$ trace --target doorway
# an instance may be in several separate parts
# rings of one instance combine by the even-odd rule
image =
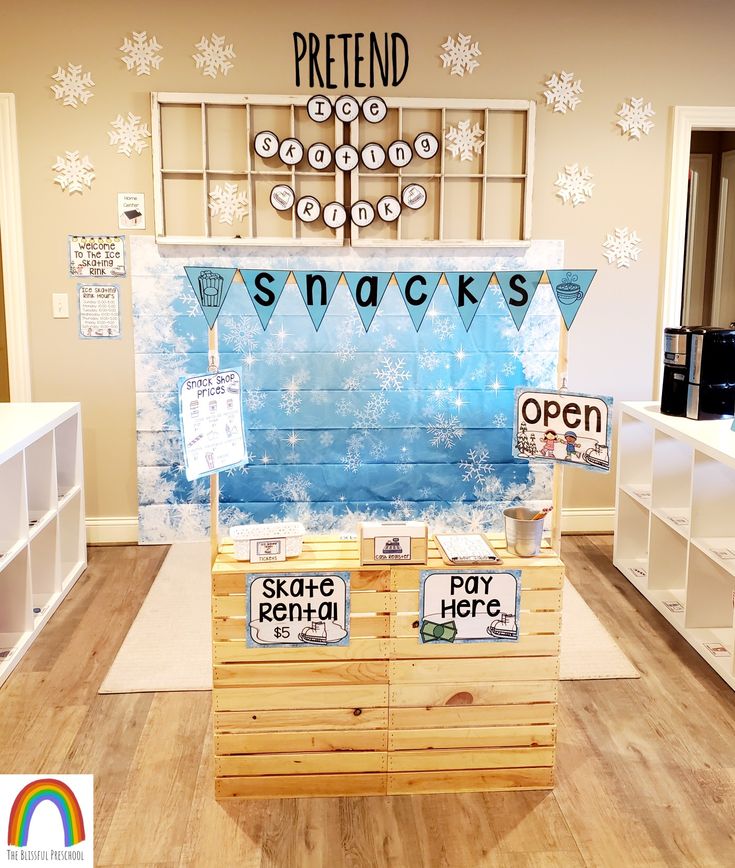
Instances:
[[[14,94],[0,93],[0,401],[31,401],[31,386],[25,275],[20,194],[20,182]]]
[[[735,106],[675,106],[673,114],[673,126],[664,282],[660,301],[658,330],[659,348],[656,358],[654,394],[660,394],[661,374],[664,345],[664,327],[681,325],[685,317],[702,318],[718,325],[728,325],[731,320],[730,292],[735,299],[735,287],[731,290],[725,285],[735,281],[735,263],[731,254],[735,236],[735,178],[729,179],[734,167],[730,158],[723,160],[724,152],[735,149],[731,134],[735,129]],[[703,133],[716,134],[721,138],[720,164],[725,162],[726,178],[721,178],[722,168],[712,160],[710,185],[706,181],[707,172],[701,161],[692,161],[694,136]],[[691,303],[685,294],[687,284],[702,278],[707,271],[712,275],[712,287],[708,297]],[[705,239],[701,230],[699,239],[693,227],[694,211],[715,212],[714,221],[709,222]],[[709,190],[709,201],[705,203],[704,188]],[[715,298],[718,275],[719,271],[719,297]],[[702,257],[708,258],[708,264],[702,265]],[[728,215],[731,210],[730,224],[727,228]],[[724,212],[724,222],[718,218]],[[687,260],[687,250],[692,257]]]
[[[0,403],[5,403],[10,401],[8,357],[7,334],[5,312],[2,259],[2,244],[0,238]]]

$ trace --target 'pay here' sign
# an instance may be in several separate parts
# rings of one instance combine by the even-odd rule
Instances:
[[[440,642],[518,641],[519,635],[520,587],[521,570],[499,570],[485,572],[423,571],[421,575],[419,625],[419,638],[421,643]]]

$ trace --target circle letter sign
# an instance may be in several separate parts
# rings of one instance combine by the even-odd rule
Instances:
[[[422,132],[415,137],[414,144],[414,148],[418,156],[424,159],[431,159],[437,152],[439,147],[439,143],[436,136],[429,132]]]
[[[320,123],[325,121],[332,115],[332,104],[328,97],[321,95],[315,95],[309,99],[306,106],[308,115],[311,120]]]
[[[387,111],[387,106],[384,100],[377,96],[370,96],[363,101],[362,108],[362,112],[365,119],[371,123],[379,123],[386,117]]]
[[[295,196],[294,192],[290,186],[284,184],[280,184],[273,187],[270,196],[271,205],[278,211],[286,211],[293,207]]]
[[[325,224],[329,227],[335,229],[344,225],[347,218],[346,208],[340,203],[336,202],[330,202],[323,208],[323,219]]]
[[[301,142],[294,138],[286,138],[281,143],[279,150],[279,155],[282,161],[288,165],[294,165],[298,163],[302,160],[304,153],[304,148]]]
[[[309,164],[313,169],[320,170],[326,169],[331,163],[332,159],[332,153],[329,147],[322,143],[315,143],[310,146],[307,152],[307,159]]]
[[[411,147],[407,142],[398,139],[388,146],[388,159],[393,166],[400,168],[406,166],[411,160],[413,155]]]
[[[401,194],[401,199],[406,206],[414,210],[420,209],[427,202],[427,194],[424,187],[416,183],[412,183],[405,187]]]
[[[335,103],[335,114],[338,119],[344,123],[349,123],[356,119],[359,113],[359,103],[353,96],[347,95],[343,95],[338,98]]]
[[[254,150],[260,157],[266,159],[274,156],[278,153],[279,143],[278,137],[272,131],[263,131],[256,135],[254,141]]]
[[[401,210],[401,206],[399,201],[395,196],[387,195],[381,198],[377,204],[377,214],[386,222],[392,222],[396,220],[400,214]]]
[[[351,219],[353,223],[359,227],[365,227],[373,222],[375,214],[373,206],[368,202],[364,200],[359,200],[351,206]]]
[[[379,168],[384,164],[386,157],[383,147],[379,144],[371,142],[367,144],[362,148],[361,153],[362,161],[366,168],[371,170],[375,170]]]
[[[357,149],[353,146],[348,144],[344,144],[337,147],[334,154],[335,165],[340,169],[344,171],[351,171],[355,169],[359,162],[359,155]]]
[[[319,216],[321,212],[321,207],[319,202],[314,196],[304,196],[297,201],[296,208],[297,216],[304,222],[309,223],[314,222]]]

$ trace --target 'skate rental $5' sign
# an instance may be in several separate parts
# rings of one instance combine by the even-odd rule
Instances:
[[[345,572],[299,574],[295,573],[248,574],[246,589],[246,639],[248,647],[301,647],[340,646],[349,644],[349,573]]]
[[[517,641],[519,637],[519,623],[521,570],[451,571],[425,571],[421,572],[419,627],[419,639],[421,643],[443,642],[458,643],[497,641]]]

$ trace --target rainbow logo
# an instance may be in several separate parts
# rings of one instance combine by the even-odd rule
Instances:
[[[65,847],[73,846],[85,840],[85,833],[82,813],[76,797],[68,785],[54,778],[44,778],[35,780],[23,787],[14,800],[10,813],[8,828],[8,845],[19,847],[27,847],[31,820],[36,809],[43,801],[51,801],[57,808],[63,824]]]

